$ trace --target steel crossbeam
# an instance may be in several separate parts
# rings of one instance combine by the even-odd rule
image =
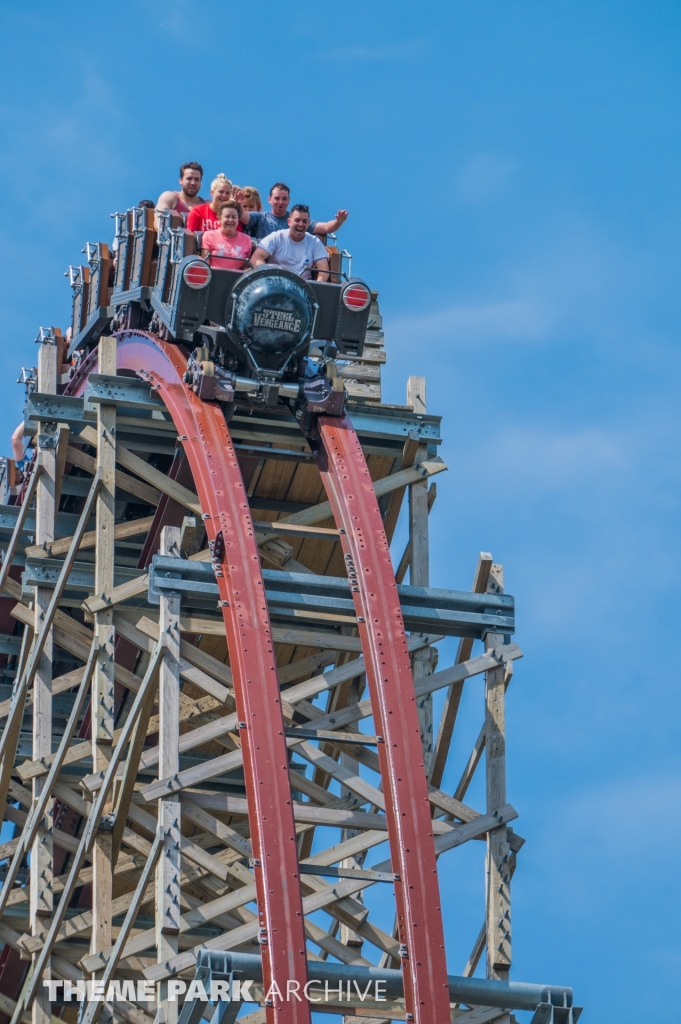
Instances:
[[[510,635],[514,632],[514,599],[507,595],[490,595],[402,585],[397,588],[404,620],[409,630],[428,632],[481,639],[490,630]],[[271,617],[291,620],[299,610],[326,615],[343,615],[355,618],[355,608],[350,580],[342,578],[264,569],[262,573]],[[192,601],[210,607],[219,593],[211,564],[154,556],[149,572],[149,601],[157,604],[162,592],[174,591],[183,594],[191,605]]]
[[[87,385],[80,396],[33,393],[27,397],[24,416],[29,433],[38,421],[67,422],[75,428],[93,424],[96,419],[95,405],[99,402],[117,405],[124,416],[146,419],[153,410],[163,412],[163,403],[152,392],[147,381],[128,377],[91,373],[86,377]],[[407,438],[428,445],[433,454],[441,441],[440,416],[416,415],[410,409],[382,407],[380,415],[363,407],[349,404],[349,415],[362,445],[367,452],[398,455]],[[298,423],[290,413],[280,410],[266,414],[246,415],[237,410],[230,422],[230,431],[237,445],[243,444],[244,453],[249,447],[248,441],[257,445],[276,443],[290,448],[302,445]],[[164,426],[160,419],[153,425]]]

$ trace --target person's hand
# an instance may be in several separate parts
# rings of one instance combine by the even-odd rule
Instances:
[[[337,210],[336,218],[339,227],[346,221],[349,215],[349,211],[344,209]]]
[[[232,198],[239,203],[243,203],[246,198],[245,190],[241,187],[234,185],[232,188]]]

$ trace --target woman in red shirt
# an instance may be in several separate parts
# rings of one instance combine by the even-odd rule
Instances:
[[[231,200],[232,196],[232,182],[221,172],[213,181],[211,185],[211,202],[202,204],[193,208],[190,212],[187,219],[187,229],[197,233],[200,242],[200,234],[206,231],[219,229],[220,225],[219,210],[222,204]],[[239,229],[243,231],[241,224]]]
[[[241,205],[234,200],[222,204],[219,210],[220,224],[219,229],[205,231],[202,237],[201,255],[206,258],[211,267],[224,269],[243,270],[249,265],[249,259],[255,246],[254,240],[247,234],[238,231],[242,210]]]

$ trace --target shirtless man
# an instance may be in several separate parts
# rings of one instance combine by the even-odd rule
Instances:
[[[179,214],[186,215],[195,207],[207,201],[198,195],[203,175],[203,170],[200,164],[195,162],[189,162],[181,165],[179,182],[181,186],[181,191],[164,191],[160,196],[156,205],[156,212],[168,209],[174,211]]]

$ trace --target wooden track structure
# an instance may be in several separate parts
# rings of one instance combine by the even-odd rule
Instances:
[[[409,377],[405,406],[381,404],[380,368],[385,359],[381,317],[375,295],[363,359],[340,365],[349,395],[345,418],[320,417],[316,436],[306,440],[289,410],[238,410],[228,425],[218,403],[201,403],[181,381],[188,352],[140,330],[105,335],[70,375],[59,330],[42,331],[36,391],[27,396],[26,431],[33,435],[33,460],[22,484],[9,472],[0,513],[1,671],[0,801],[6,825],[0,913],[0,1013],[15,1021],[75,1020],[77,1004],[50,1005],[43,979],[119,981],[126,998],[87,1006],[86,1024],[100,1015],[134,1024],[176,1021],[179,1004],[168,998],[168,980],[193,978],[198,950],[260,952],[265,981],[240,1019],[251,1024],[303,1024],[311,1019],[309,1003],[265,998],[272,982],[304,981],[309,960],[403,968],[405,996],[385,1003],[331,1000],[313,1008],[357,1024],[402,1019],[422,1023],[511,1021],[506,1010],[449,1004],[443,927],[457,911],[440,903],[436,863],[456,871],[454,848],[472,840],[487,844],[486,868],[478,879],[481,927],[461,974],[472,977],[486,952],[486,977],[507,980],[511,964],[511,879],[522,840],[508,824],[517,814],[506,798],[504,704],[515,658],[512,599],[503,593],[503,570],[481,553],[469,592],[430,588],[428,526],[439,471],[440,418],[426,411],[424,378]],[[442,790],[464,684],[480,687],[484,719],[454,791]],[[363,894],[381,883],[395,893],[395,926],[373,920]],[[486,775],[486,807],[470,807],[465,797],[477,769]],[[450,635],[460,638],[452,665],[438,664],[438,643]],[[401,513],[409,521],[406,549],[389,552]],[[156,982],[157,1001],[145,1002],[128,982]],[[433,721],[433,693],[445,691],[444,712]],[[385,854],[374,864],[370,851],[384,844]]]

